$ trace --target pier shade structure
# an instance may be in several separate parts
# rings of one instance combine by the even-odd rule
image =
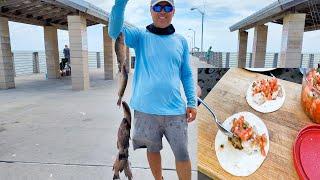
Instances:
[[[291,68],[300,67],[302,58],[301,52],[302,50],[303,38],[304,32],[318,30],[320,29],[320,0],[279,0],[275,2],[231,26],[229,31],[238,31],[238,63],[239,67],[247,67],[251,64],[251,67],[261,68],[265,66],[265,61],[268,32],[268,26],[265,24],[270,22],[283,25],[281,45],[278,67],[283,67]],[[246,59],[248,36],[247,30],[253,28],[254,28],[254,35],[252,53],[252,63],[247,63]]]
[[[117,71],[117,63],[114,51],[114,41],[108,35],[108,27],[109,13],[85,1],[79,0],[0,0],[0,89],[6,89],[15,88],[15,84],[14,61],[11,50],[9,26],[8,22],[11,21],[33,25],[42,26],[44,30],[45,51],[46,57],[47,77],[50,79],[60,78],[59,59],[58,38],[57,29],[68,30],[69,34],[70,54],[72,74],[72,90],[87,90],[90,86],[88,68],[88,54],[87,31],[87,27],[93,25],[104,24],[102,38],[103,36],[104,64],[105,80],[111,80],[115,78]],[[126,26],[132,26],[131,24],[125,23]],[[130,57],[126,59],[130,62]]]

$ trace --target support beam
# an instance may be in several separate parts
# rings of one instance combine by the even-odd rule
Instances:
[[[59,59],[58,41],[57,32],[57,28],[56,28],[52,26],[44,26],[44,33],[45,49],[46,57],[47,75],[48,79],[55,79],[60,78]]]
[[[0,89],[6,89],[15,88],[15,83],[14,78],[15,74],[14,69],[13,56],[11,51],[10,36],[9,30],[8,19],[3,17],[0,17]]]
[[[16,77],[15,61],[14,54],[14,53],[12,52],[13,65],[14,77]]]
[[[38,52],[33,52],[33,73],[40,73],[39,56]]]
[[[87,28],[86,19],[84,16],[80,15],[81,16],[68,16],[69,42],[70,40],[70,54],[72,73],[72,89],[75,90],[88,90],[90,86],[89,78],[88,61],[88,55],[87,32]]]
[[[42,4],[41,2],[37,1],[33,2],[31,2],[27,4],[23,4],[17,7],[12,8],[10,7],[9,6],[9,11],[7,12],[12,12],[21,10],[22,11],[27,11],[32,8],[36,6],[41,6]]]
[[[248,33],[249,32],[245,31],[239,30],[238,39],[238,67],[243,67],[241,68],[246,67],[246,61],[247,49]]]
[[[309,54],[309,68],[314,68],[314,54]]]
[[[114,47],[115,41],[110,38],[108,34],[108,27],[106,26],[104,27],[103,28],[103,33],[104,51],[104,68],[105,80],[114,80],[118,71],[116,57],[115,51]]]
[[[264,68],[265,66],[265,62],[266,50],[267,42],[268,26],[264,25],[259,25],[255,27],[254,34],[253,46],[252,51],[253,49],[252,62],[252,66],[255,68]]]
[[[274,54],[273,65],[272,67],[274,68],[277,68],[278,64],[279,55],[280,54],[276,53]]]
[[[3,7],[17,4],[21,3],[23,0],[12,0],[8,1],[2,1],[0,5],[0,7]]]
[[[226,62],[225,67],[228,68],[230,67],[230,52],[227,52],[226,55]]]
[[[282,42],[281,46],[280,67],[285,68],[290,68],[299,67],[299,66],[301,59],[301,55],[303,39],[304,29],[305,24],[306,14],[289,14],[284,17],[283,22]]]
[[[101,63],[100,52],[96,52],[97,66],[98,69],[101,68]]]
[[[252,64],[253,60],[253,53],[249,53],[249,67],[252,68],[253,66],[253,62]]]

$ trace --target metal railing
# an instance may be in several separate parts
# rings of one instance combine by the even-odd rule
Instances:
[[[15,72],[17,76],[22,75],[24,75],[36,73],[46,73],[47,70],[46,65],[46,56],[44,51],[33,52],[31,51],[14,51],[13,54],[14,64],[15,68]],[[104,65],[104,53],[102,52],[88,52],[88,61],[89,69],[102,68]],[[64,57],[63,52],[59,52],[59,61]]]
[[[201,61],[204,61],[214,66],[215,67],[221,67],[225,68],[232,67],[237,67],[238,65],[238,56],[236,52],[211,52],[209,58],[206,57],[206,53],[204,52],[194,52],[193,55],[194,56],[198,57]],[[301,55],[301,62],[299,66],[305,68],[312,67],[316,67],[318,66],[316,65],[320,63],[320,54],[319,54],[306,53]],[[266,68],[270,68],[277,67],[280,63],[280,54],[278,53],[266,53],[265,62],[265,66]],[[252,61],[252,53],[247,53],[246,62],[247,66],[251,67]]]
[[[13,54],[15,70],[16,76],[37,73],[46,73],[47,70],[46,65],[46,59],[45,52],[43,51],[34,52],[30,51],[14,51]],[[202,61],[204,61],[216,67],[237,67],[238,65],[236,52],[213,52],[210,56],[208,61],[205,56],[207,54],[204,52],[194,52],[193,55],[197,57]],[[104,52],[88,52],[88,59],[89,69],[102,68],[104,67]],[[320,54],[305,53],[301,55],[301,67],[316,67],[320,62]],[[279,63],[279,53],[267,53],[266,56],[265,67],[268,68],[276,67]],[[247,53],[247,65],[250,65],[252,61],[252,53]],[[59,52],[59,59],[63,58],[63,52]]]

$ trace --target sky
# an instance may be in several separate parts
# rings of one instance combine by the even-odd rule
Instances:
[[[230,32],[229,27],[257,11],[269,5],[272,1],[268,0],[180,0],[175,1],[176,12],[172,23],[175,27],[177,33],[181,34],[189,41],[189,45],[193,46],[193,32],[187,29],[194,29],[196,32],[196,46],[201,48],[201,13],[189,10],[195,6],[205,12],[204,29],[204,51],[212,45],[213,51],[228,52],[237,52],[238,32]],[[24,50],[29,51],[40,51],[44,50],[43,27],[11,22],[9,24],[11,39],[12,51]],[[126,21],[140,28],[143,28],[152,22],[149,9],[150,0],[129,0],[126,8],[125,17]],[[279,52],[281,44],[282,26],[268,22],[268,32],[267,52]],[[102,51],[103,47],[102,34],[102,29],[103,25],[88,26],[88,45],[89,51]],[[320,47],[318,42],[320,42],[320,30],[304,33],[303,48],[303,52],[314,53],[320,53]],[[89,2],[111,13],[112,4],[114,4],[114,0],[86,0]],[[68,33],[67,31],[58,30],[59,49],[63,49],[65,44],[69,44]],[[249,29],[248,51],[252,51],[253,37],[253,29]]]

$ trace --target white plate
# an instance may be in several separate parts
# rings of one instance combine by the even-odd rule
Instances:
[[[281,85],[283,96],[281,97],[277,97],[277,99],[275,100],[266,101],[266,102],[260,105],[256,104],[253,100],[252,92],[252,88],[253,82],[249,85],[246,95],[246,99],[248,104],[255,110],[262,113],[268,113],[276,111],[280,109],[284,103],[286,95],[286,93],[284,87],[279,83]]]
[[[222,168],[229,173],[235,176],[248,176],[252,174],[261,166],[267,155],[269,150],[269,136],[267,128],[263,121],[255,115],[249,112],[242,112],[235,114],[228,118],[224,121],[223,126],[228,129],[231,129],[233,120],[235,118],[239,118],[242,114],[247,122],[251,125],[249,126],[255,127],[258,134],[260,135],[265,134],[267,138],[267,143],[265,149],[266,156],[263,156],[260,151],[256,151],[250,154],[249,154],[243,150],[239,150],[234,148],[230,142],[228,141],[228,137],[226,136],[219,130],[216,136],[215,141],[215,149],[218,160]],[[223,144],[224,148],[219,147]]]

